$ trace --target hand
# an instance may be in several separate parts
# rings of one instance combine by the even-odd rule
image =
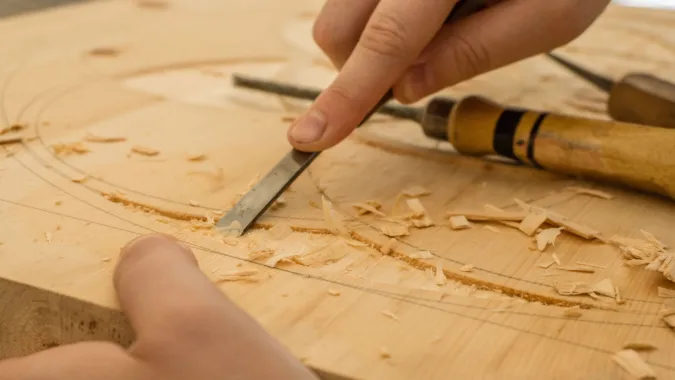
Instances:
[[[306,151],[321,151],[333,146],[348,136],[389,89],[393,87],[396,99],[403,103],[412,103],[443,88],[522,59],[551,50],[573,40],[592,24],[608,4],[610,0],[491,0],[489,8],[447,25],[442,24],[458,0],[327,0],[314,26],[314,39],[340,71],[333,83],[323,91],[305,115],[301,116],[288,130],[288,139],[296,149]]]
[[[162,235],[150,235],[134,240],[123,249],[114,276],[114,283],[121,305],[137,336],[136,342],[127,350],[114,344],[105,342],[86,342],[51,349],[22,358],[10,359],[0,363],[0,380],[179,380],[270,379],[317,380],[315,376],[276,342],[251,318],[226,298],[201,272],[190,249],[170,237]]]

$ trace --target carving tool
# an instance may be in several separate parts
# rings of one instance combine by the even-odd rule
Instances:
[[[423,108],[400,106],[388,106],[379,110],[389,114],[396,114],[419,122],[425,134],[434,139],[449,141],[460,154],[481,157],[495,155],[506,157],[530,166],[558,173],[613,182],[644,191],[663,195],[675,200],[675,153],[672,149],[675,144],[675,130],[625,122],[598,120],[512,107],[504,107],[488,99],[478,96],[469,96],[459,100],[443,97],[435,97]],[[237,76],[237,83],[245,87],[282,94],[288,85]],[[302,90],[306,98],[319,93],[312,89],[289,86],[293,91]]]
[[[224,217],[219,220],[216,226],[220,231],[229,235],[241,236],[271,205],[288,187],[318,156],[322,152],[304,152],[293,149],[273,167],[271,171],[246,194],[239,201]],[[460,19],[485,8],[487,4],[487,0],[459,0],[444,22],[447,23]],[[393,98],[393,90],[390,89],[358,126],[362,126],[376,110]]]
[[[616,82],[609,78],[591,71],[553,53],[546,54],[553,60],[572,72],[594,85],[601,90],[609,94],[607,107],[609,115],[615,120],[669,128],[675,128],[675,84],[645,73],[632,73],[625,76]]]

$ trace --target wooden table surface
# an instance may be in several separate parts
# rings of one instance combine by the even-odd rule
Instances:
[[[290,148],[285,138],[287,118],[298,114],[308,103],[231,88],[229,76],[235,72],[323,87],[336,75],[311,38],[311,24],[322,3],[310,0],[259,0],[239,1],[173,0],[168,7],[142,7],[132,1],[114,0],[82,3],[0,20],[0,128],[24,124],[25,145],[9,146],[0,161],[0,212],[4,221],[0,239],[0,357],[10,357],[80,340],[103,339],[129,344],[134,338],[114,298],[111,277],[119,247],[138,235],[156,231],[174,234],[195,249],[203,272],[295,354],[326,377],[337,376],[359,379],[444,379],[450,377],[500,379],[630,379],[610,358],[625,344],[641,340],[659,348],[641,355],[662,380],[675,377],[672,361],[675,336],[659,315],[665,299],[658,296],[657,288],[675,288],[661,273],[627,265],[618,247],[576,237],[565,230],[544,253],[532,249],[532,238],[505,225],[476,223],[469,230],[450,230],[444,213],[455,210],[480,210],[486,203],[517,211],[515,198],[550,209],[609,235],[642,238],[642,228],[672,247],[675,206],[672,201],[622,188],[454,154],[451,145],[427,140],[415,124],[379,116],[339,146],[324,153],[285,195],[286,204],[265,214],[262,225],[236,242],[175,216],[180,213],[205,217],[227,209]],[[631,70],[644,70],[674,81],[675,13],[612,6],[589,31],[559,52],[592,69],[617,77]],[[448,96],[483,95],[505,104],[604,119],[606,96],[543,57],[534,57],[442,91]],[[377,200],[388,215],[406,207],[398,195],[414,184],[431,192],[420,198],[435,226],[414,229],[392,241],[378,229],[384,221],[356,214],[351,203]],[[556,281],[580,281],[593,285],[606,278],[619,288],[626,302],[618,305],[613,298],[559,295],[554,288]],[[355,248],[331,233],[321,210],[322,196],[333,203],[354,235],[368,246]],[[258,282],[219,282],[225,272],[253,268],[261,274]],[[563,265],[596,264],[593,274],[539,267],[552,260],[554,252]],[[610,200],[571,192],[569,186],[592,187],[614,195]],[[126,137],[121,143],[90,143],[84,139],[89,134]],[[254,254],[266,251],[297,258],[276,263]],[[67,154],[57,148],[83,142],[89,152]],[[136,144],[158,150],[151,158],[130,152]],[[581,316],[569,319],[567,306],[582,305]],[[439,287],[435,271],[440,262],[446,280]],[[190,152],[204,153],[204,161],[186,160]],[[283,233],[286,226],[302,232]]]

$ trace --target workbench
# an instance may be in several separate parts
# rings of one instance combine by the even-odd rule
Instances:
[[[221,215],[290,149],[285,133],[289,124],[309,103],[231,87],[230,74],[239,73],[317,87],[326,86],[336,73],[311,38],[311,26],[322,2],[257,0],[235,1],[175,0],[165,3],[115,0],[79,3],[0,20],[0,128],[21,128],[25,143],[3,146],[0,158],[0,358],[14,357],[73,342],[98,339],[130,344],[134,336],[117,305],[111,277],[120,247],[135,237],[155,231],[175,235],[194,249],[204,274],[324,379],[631,379],[611,358],[624,345],[644,341],[658,349],[640,354],[660,379],[675,378],[675,332],[663,322],[658,288],[675,289],[675,284],[659,273],[626,264],[622,253],[615,245],[582,239],[565,231],[544,252],[532,247],[532,239],[516,229],[499,223],[472,223],[471,229],[449,229],[446,211],[482,210],[485,204],[517,211],[517,200],[552,210],[609,235],[644,239],[643,229],[670,247],[674,245],[675,204],[672,200],[613,185],[562,176],[532,168],[458,155],[449,144],[428,140],[415,123],[378,115],[344,142],[322,154],[284,195],[284,203],[267,212],[253,231],[236,241],[203,226],[210,216]],[[675,81],[675,12],[611,6],[586,33],[557,52],[589,68],[617,78],[629,71],[645,71]],[[501,103],[606,120],[605,95],[540,55],[456,85],[442,93],[449,96],[483,95]],[[419,197],[435,224],[392,239],[378,231],[374,215],[358,215],[350,204],[376,200],[386,214],[405,206],[400,193],[415,186],[428,190]],[[606,278],[621,291],[622,303],[609,298],[559,294],[554,288],[555,281],[600,282]],[[329,229],[322,208],[324,198],[340,215],[361,245],[345,243]],[[222,281],[222,275],[237,270],[258,270],[258,281]],[[563,265],[594,264],[592,273],[556,270],[551,253]],[[613,195],[610,199],[574,192],[575,187],[591,188]],[[289,260],[293,253],[328,250],[304,260]],[[90,136],[120,137],[118,142],[92,142]],[[440,284],[436,270],[440,264],[444,276]]]

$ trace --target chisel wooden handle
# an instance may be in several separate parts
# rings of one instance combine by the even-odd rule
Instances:
[[[675,84],[663,80],[648,74],[630,74],[617,82],[610,91],[608,105],[608,113],[613,119],[627,122],[671,128],[675,128]]]
[[[452,106],[447,125],[447,138],[460,153],[479,156],[496,154],[518,160],[529,165],[564,174],[611,181],[646,191],[658,193],[675,199],[675,130],[619,122],[577,118],[571,116],[512,108],[505,108],[489,100],[474,95],[463,99]]]

